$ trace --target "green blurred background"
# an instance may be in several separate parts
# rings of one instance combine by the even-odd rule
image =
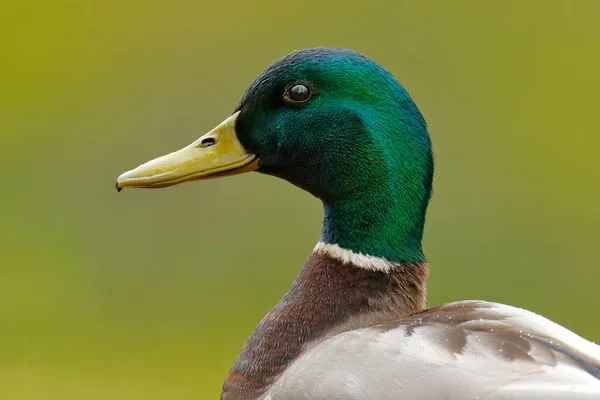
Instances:
[[[217,399],[225,374],[248,334],[268,309],[282,296],[320,235],[320,202],[285,182],[256,173],[155,191],[126,191],[118,195],[114,189],[116,175],[144,161],[187,144],[228,116],[246,87],[267,64],[295,49],[320,45],[351,47],[381,62],[406,86],[428,120],[437,158],[434,196],[428,216],[424,249],[432,266],[429,303],[478,298],[522,306],[543,314],[590,339],[599,341],[600,217],[600,111],[600,1],[311,1],[213,2],[193,1],[79,0],[27,1],[7,0],[0,7],[0,117],[2,177],[0,247],[0,399]]]

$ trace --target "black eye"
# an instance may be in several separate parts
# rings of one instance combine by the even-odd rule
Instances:
[[[291,102],[298,103],[304,102],[310,99],[311,95],[311,91],[306,85],[302,84],[296,84],[287,89],[284,95],[285,99]]]

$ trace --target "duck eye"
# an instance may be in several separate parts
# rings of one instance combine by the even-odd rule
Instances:
[[[299,103],[304,102],[310,99],[311,95],[311,91],[306,85],[302,84],[295,84],[288,89],[284,95],[285,99],[295,103]]]

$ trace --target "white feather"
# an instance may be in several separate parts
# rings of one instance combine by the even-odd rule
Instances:
[[[600,364],[600,347],[532,312],[500,304],[467,301],[453,304],[454,309],[463,307],[477,315],[477,307],[496,318],[485,321],[480,318],[453,323],[443,324],[435,323],[384,325],[365,328],[338,334],[314,346],[298,358],[283,374],[263,398],[271,400],[363,400],[370,399],[393,400],[405,399],[418,400],[461,400],[470,399],[493,400],[553,400],[564,399],[583,400],[600,399],[600,381],[567,354],[557,350],[536,338],[545,337],[582,354]],[[515,343],[527,343],[529,354],[524,358],[511,358],[502,353],[502,332],[520,338]],[[452,338],[460,338],[460,351],[452,351]],[[489,322],[490,329],[481,330],[481,326]],[[456,332],[465,334],[456,337]]]
[[[384,258],[364,254],[360,253],[356,253],[351,250],[340,247],[338,244],[331,244],[322,242],[318,242],[313,252],[322,252],[331,257],[340,261],[344,264],[352,264],[357,267],[375,271],[382,271],[388,273],[395,268],[393,263]]]

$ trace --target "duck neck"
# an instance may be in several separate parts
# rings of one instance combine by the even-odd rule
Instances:
[[[421,244],[423,233],[425,213],[429,195],[424,189],[419,192],[413,191],[394,191],[392,187],[367,189],[362,196],[353,195],[348,199],[341,199],[330,201],[324,201],[324,223],[322,237],[319,241],[330,244],[336,244],[355,253],[368,255],[383,258],[396,262],[425,262]]]
[[[425,284],[428,273],[428,265],[422,262],[391,262],[386,259],[357,253],[334,244],[320,242],[304,264],[299,274],[289,290],[276,306],[265,316],[248,339],[228,375],[223,388],[222,399],[226,400],[263,398],[288,366],[302,353],[324,339],[340,332],[395,320],[422,310],[425,306]]]

